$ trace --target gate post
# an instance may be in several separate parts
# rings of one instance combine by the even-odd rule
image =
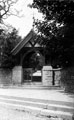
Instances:
[[[15,84],[21,84],[22,82],[22,66],[15,66],[12,71],[12,83]]]
[[[42,82],[44,86],[52,86],[53,75],[52,71],[52,67],[50,66],[43,66],[42,73]]]
[[[55,72],[53,68],[52,73],[52,85],[55,85]]]

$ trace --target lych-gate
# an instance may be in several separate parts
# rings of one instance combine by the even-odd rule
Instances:
[[[24,83],[28,82],[26,83],[34,82],[41,82],[42,78],[41,71],[37,72],[39,71],[35,72],[34,72],[32,68],[23,68],[23,83]]]
[[[35,35],[34,31],[31,30],[29,34],[19,43],[18,44],[11,52],[13,56],[16,60],[14,61],[16,61],[15,65],[13,69],[13,76],[12,81],[17,84],[19,84],[27,82],[42,82],[43,85],[48,85],[48,83],[50,80],[48,79],[47,78],[43,81],[42,77],[43,75],[41,72],[41,76],[35,76],[38,74],[34,73],[38,71],[38,70],[42,70],[41,69],[45,64],[46,66],[47,61],[44,50],[44,47],[40,45],[38,41],[37,42],[35,38],[34,40],[34,35]],[[55,80],[55,78],[57,82],[57,77],[58,72],[56,72],[56,74],[55,73],[54,72],[52,76],[50,77],[54,79],[50,79],[52,80]],[[55,85],[55,82],[53,81],[52,85]],[[32,68],[35,70],[37,70],[35,71],[33,71]],[[56,75],[54,76],[54,74]]]

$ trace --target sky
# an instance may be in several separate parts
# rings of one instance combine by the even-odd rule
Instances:
[[[33,16],[34,14],[35,18],[41,18],[42,17],[41,14],[40,15],[35,8],[35,11],[32,7],[32,9],[28,7],[28,4],[30,4],[34,1],[32,0],[18,0],[18,1],[14,6],[15,9],[19,10],[21,15],[22,15],[22,17],[12,16],[14,15],[9,16],[5,21],[6,23],[11,25],[17,29],[20,36],[21,35],[23,37],[27,35],[32,28],[33,22]]]

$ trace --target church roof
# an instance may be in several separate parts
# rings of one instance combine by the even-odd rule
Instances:
[[[15,55],[27,44],[25,43],[28,43],[33,36],[33,32],[34,33],[32,29],[23,40],[19,42],[11,52],[14,56]]]

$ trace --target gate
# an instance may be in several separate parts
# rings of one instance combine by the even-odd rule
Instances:
[[[24,84],[26,82],[41,82],[41,72],[40,71],[36,71],[36,72],[31,68],[23,68],[23,80]]]
[[[32,68],[23,68],[23,82],[31,82],[32,80]]]

